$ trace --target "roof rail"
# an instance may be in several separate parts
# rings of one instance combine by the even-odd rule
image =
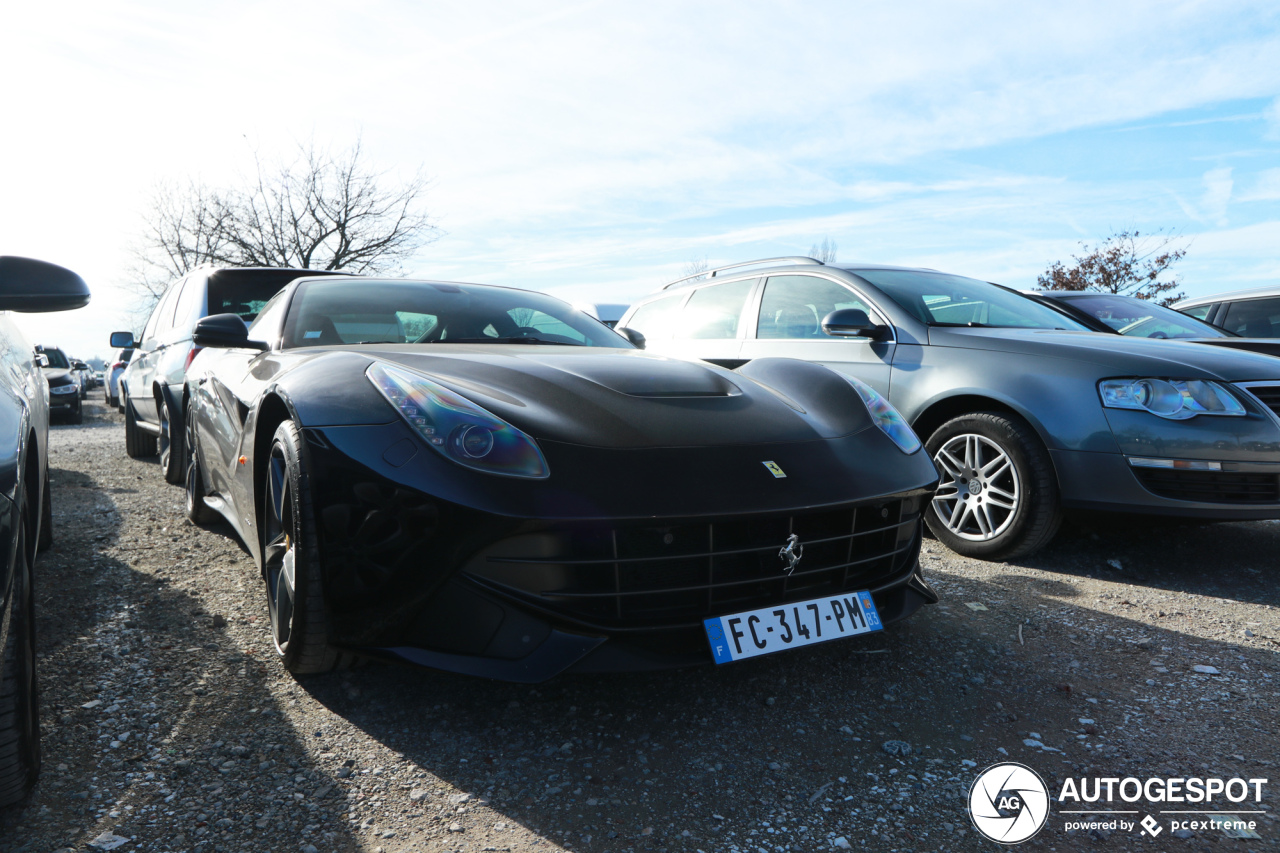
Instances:
[[[781,257],[769,258],[727,265],[689,275],[671,282],[663,286],[663,290],[669,289],[684,282],[704,278],[714,278],[720,272],[732,269],[778,262],[788,262],[815,265],[824,265],[823,261],[805,256],[787,256]]]

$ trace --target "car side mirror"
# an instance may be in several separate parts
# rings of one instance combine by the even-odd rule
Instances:
[[[822,321],[821,325],[823,333],[835,337],[863,337],[873,339],[879,339],[885,336],[889,327],[872,323],[867,313],[860,309],[846,308],[836,310],[828,314]]]
[[[79,370],[84,370],[88,369],[88,365],[84,363],[76,360],[73,364],[73,368]]]
[[[49,361],[48,356],[42,353],[36,353],[33,359],[33,363],[38,367],[43,368],[49,367]]]
[[[89,289],[81,277],[68,269],[43,261],[13,256],[0,256],[0,309],[21,312],[46,312],[76,309],[87,305],[90,299]]]
[[[137,343],[132,332],[113,332],[110,336],[110,346],[114,349],[131,349],[136,347]]]
[[[263,351],[268,350],[268,345],[263,342],[249,340],[247,326],[241,317],[232,313],[225,313],[206,317],[198,321],[193,329],[192,338],[193,344],[200,347],[223,348],[245,348]]]
[[[644,335],[636,330],[625,327],[614,327],[615,331],[639,349],[644,349],[646,344],[646,339]]]

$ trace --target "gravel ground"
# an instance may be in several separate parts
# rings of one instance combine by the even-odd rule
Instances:
[[[56,545],[37,564],[45,766],[29,803],[0,815],[0,850],[295,851],[819,851],[849,846],[888,851],[993,849],[975,835],[965,813],[965,797],[977,770],[1008,757],[1039,770],[1055,794],[1065,775],[1272,777],[1277,759],[1280,629],[1274,571],[1280,524],[1195,525],[1077,522],[1044,553],[1016,565],[967,561],[926,540],[925,568],[945,600],[886,633],[722,667],[659,674],[561,678],[537,687],[507,685],[380,664],[299,682],[283,674],[268,637],[264,599],[254,565],[227,526],[193,527],[182,515],[182,490],[164,483],[154,461],[126,458],[120,417],[98,405],[89,405],[85,425],[53,428],[51,460]],[[1056,814],[1030,846],[1046,849],[1276,850],[1280,827],[1269,811],[1259,817],[1261,840],[1232,840],[1213,830],[1190,837],[1067,833]]]

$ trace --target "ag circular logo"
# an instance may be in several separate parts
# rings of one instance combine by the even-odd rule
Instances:
[[[1047,787],[1041,777],[1033,770],[1021,764],[1009,762],[993,765],[981,773],[974,782],[969,795],[969,809],[975,828],[987,839],[1003,844],[1017,844],[1032,838],[1046,823],[1049,811],[1049,796]]]

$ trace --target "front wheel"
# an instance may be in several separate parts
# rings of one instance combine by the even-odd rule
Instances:
[[[186,513],[189,520],[196,524],[207,524],[216,520],[219,514],[206,504],[204,479],[199,464],[198,446],[190,405],[186,411],[186,432],[187,464],[185,476],[186,496]]]
[[[277,428],[272,441],[264,486],[263,533],[264,572],[270,620],[275,644],[283,665],[294,675],[328,672],[347,664],[347,658],[329,645],[329,623],[319,572],[319,555],[309,479],[300,432],[292,421],[285,421]]]
[[[173,485],[183,483],[186,469],[184,449],[186,445],[182,431],[174,429],[173,416],[170,405],[162,398],[157,398],[157,409],[160,420],[160,434],[156,442],[160,466],[165,480]]]
[[[959,416],[944,424],[929,437],[925,445],[942,478],[925,518],[931,532],[947,546],[961,555],[988,560],[1007,560],[1027,555],[1046,545],[1056,533],[1062,517],[1056,479],[1049,454],[1031,426],[1013,414],[981,412]]]
[[[122,397],[125,419],[125,438],[127,455],[132,458],[141,458],[156,455],[156,438],[138,427],[132,401],[127,395]]]

